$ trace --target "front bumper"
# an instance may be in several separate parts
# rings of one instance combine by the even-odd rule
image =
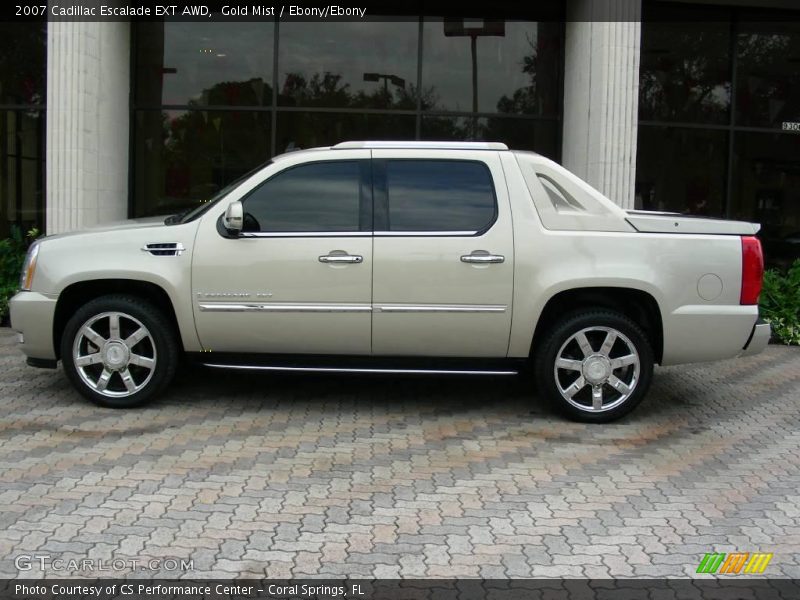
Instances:
[[[749,356],[757,354],[761,352],[766,348],[771,336],[771,329],[770,324],[760,318],[754,326],[749,339],[739,356]]]
[[[25,291],[17,293],[9,302],[11,328],[21,334],[19,346],[23,353],[32,360],[51,361],[56,359],[56,354],[53,344],[53,329],[54,317],[57,300],[36,292]]]

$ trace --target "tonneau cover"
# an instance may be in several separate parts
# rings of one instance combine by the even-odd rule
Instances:
[[[755,235],[759,230],[761,225],[748,222],[700,217],[675,213],[655,212],[634,210],[628,211],[626,220],[639,232],[654,233],[712,234],[733,235]]]

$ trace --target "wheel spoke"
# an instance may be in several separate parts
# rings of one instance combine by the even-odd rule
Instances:
[[[603,394],[601,385],[597,385],[592,387],[592,407],[594,410],[598,410],[602,408],[603,402]]]
[[[131,375],[130,371],[127,368],[119,372],[121,377],[121,378],[128,392],[133,393],[136,389],[136,385]]]
[[[95,345],[99,349],[108,341],[90,327],[89,326],[85,326],[81,329],[80,334],[85,337]]]
[[[637,346],[626,336],[625,331],[611,325],[591,325],[569,332],[555,355],[553,374],[558,392],[565,402],[581,412],[596,413],[612,410],[628,401],[637,388],[644,358],[640,356]]]
[[[608,384],[610,385],[619,392],[623,394],[629,394],[632,388],[627,384],[614,375],[612,374],[608,380]]]
[[[567,388],[564,391],[565,394],[571,398],[586,385],[585,378],[581,375]]]
[[[587,357],[594,353],[594,352],[584,332],[582,331],[575,335],[575,338],[583,353],[584,357]]]
[[[115,313],[109,314],[109,339],[120,339],[120,325],[119,314]]]
[[[612,359],[610,360],[612,369],[616,369],[628,366],[638,364],[638,357],[634,354],[630,354],[628,355]]]
[[[76,367],[83,367],[95,364],[101,363],[102,359],[101,354],[98,352],[87,355],[78,357],[74,359],[74,363]]]
[[[107,388],[109,381],[112,376],[113,372],[106,368],[105,368],[101,375],[96,383],[96,387],[98,391],[103,391]]]
[[[576,371],[582,371],[582,361],[563,358],[558,358],[556,362],[556,367],[558,368]]]
[[[609,331],[598,353],[608,356],[610,353],[617,339],[617,333],[613,331]]]
[[[137,393],[150,384],[158,366],[155,339],[147,325],[125,311],[112,306],[110,310],[96,313],[85,321],[72,340],[72,367],[85,385],[102,396],[112,398],[123,398]]]
[[[130,351],[134,346],[148,335],[147,331],[142,327],[140,327],[133,333],[123,341]]]
[[[155,359],[136,354],[131,354],[129,360],[129,364],[135,365],[146,368],[152,370],[155,364]]]

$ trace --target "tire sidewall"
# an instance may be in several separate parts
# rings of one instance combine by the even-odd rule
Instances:
[[[568,418],[582,422],[597,423],[606,423],[620,418],[632,411],[644,398],[651,383],[654,365],[654,358],[651,344],[643,330],[632,320],[620,313],[610,310],[595,309],[573,312],[561,318],[550,330],[534,358],[534,370],[539,389],[547,401]],[[562,346],[569,337],[581,330],[589,327],[609,327],[617,330],[626,336],[634,346],[639,355],[640,369],[638,382],[635,390],[623,403],[610,410],[595,413],[581,410],[575,407],[563,398],[557,386],[554,373],[555,362]]]
[[[139,406],[149,401],[167,385],[174,375],[177,363],[178,355],[174,329],[163,313],[146,301],[131,296],[121,295],[110,295],[97,298],[82,306],[68,321],[61,340],[61,357],[65,373],[75,387],[84,397],[101,406],[113,408],[126,408]],[[145,387],[129,396],[119,398],[107,397],[90,388],[82,379],[73,361],[73,346],[75,338],[82,326],[93,317],[99,314],[112,311],[126,314],[140,321],[148,330],[155,346],[157,359],[153,375]]]

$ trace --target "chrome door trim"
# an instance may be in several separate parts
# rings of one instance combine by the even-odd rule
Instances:
[[[517,370],[462,370],[420,369],[378,368],[355,368],[321,367],[273,366],[245,365],[232,365],[212,363],[200,363],[204,366],[214,368],[244,370],[283,371],[332,373],[366,373],[389,374],[422,374],[445,375],[481,375],[485,376],[498,375],[509,376],[519,374]]]
[[[331,232],[297,231],[299,232],[242,232],[237,236],[240,238],[276,238],[299,237],[411,237],[446,237],[475,236],[482,232],[475,230],[463,231],[459,230],[453,231],[453,230],[448,231],[353,231]]]
[[[368,313],[372,311],[372,307],[368,304],[300,304],[264,302],[230,303],[216,302],[202,303],[198,304],[200,310],[206,312],[284,312],[307,313]]]
[[[376,308],[379,312],[392,313],[504,313],[507,309],[507,305],[415,305],[387,304],[385,305],[377,305]]]
[[[375,237],[437,237],[460,236],[474,236],[478,234],[478,230],[473,230],[471,231],[375,231],[374,233]]]
[[[243,232],[239,234],[238,238],[276,238],[299,237],[370,237],[373,235],[371,231],[355,231],[333,232],[307,232],[300,231],[296,232]]]

